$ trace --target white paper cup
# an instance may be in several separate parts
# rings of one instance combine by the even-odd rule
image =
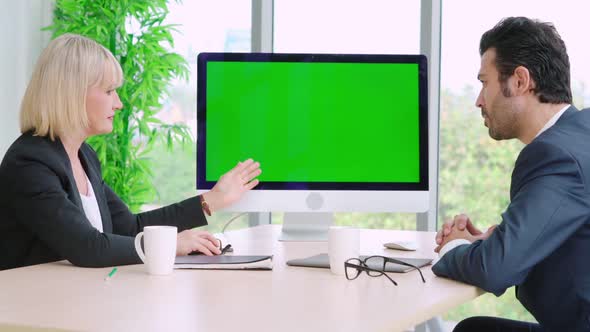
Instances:
[[[332,226],[329,228],[328,241],[328,252],[331,272],[337,275],[345,275],[345,269],[344,265],[345,261],[351,258],[358,258],[360,253],[360,232],[358,228],[336,226]]]

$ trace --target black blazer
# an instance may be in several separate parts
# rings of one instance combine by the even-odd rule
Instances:
[[[90,146],[84,143],[79,150],[79,157],[93,187],[102,218],[103,234],[92,226],[85,215],[68,156],[60,140],[52,141],[48,138],[25,133],[16,140],[6,153],[0,166],[0,270],[66,259],[75,265],[86,267],[100,267],[141,263],[134,246],[134,236],[148,225],[168,225],[177,226],[179,231],[206,225],[206,220],[197,197],[155,210],[134,215],[115,193],[104,183],[98,158]]]

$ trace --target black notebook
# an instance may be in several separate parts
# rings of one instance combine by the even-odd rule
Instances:
[[[272,270],[272,255],[219,255],[215,256],[195,255],[188,256],[176,256],[174,268],[177,269],[222,269],[241,270],[245,269],[268,270]]]

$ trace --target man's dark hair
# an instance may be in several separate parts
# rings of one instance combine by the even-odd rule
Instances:
[[[499,78],[504,95],[508,96],[509,92],[506,86],[506,82],[519,65],[527,68],[534,82],[534,93],[538,96],[541,103],[550,103],[554,104],[567,103],[572,103],[572,96],[570,84],[570,71],[569,58],[567,54],[565,44],[552,24],[542,22],[524,17],[509,17],[502,20],[493,28],[483,34],[480,43],[480,55],[484,54],[487,50],[493,48],[496,52],[496,66],[499,73]]]

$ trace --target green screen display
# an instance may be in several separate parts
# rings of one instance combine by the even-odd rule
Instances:
[[[314,63],[278,62],[208,61],[206,66],[206,181],[217,181],[222,174],[236,165],[237,161],[252,158],[260,162],[262,171],[260,181],[293,182],[381,182],[416,183],[420,181],[419,152],[419,100],[418,63],[360,63],[318,62]]]

